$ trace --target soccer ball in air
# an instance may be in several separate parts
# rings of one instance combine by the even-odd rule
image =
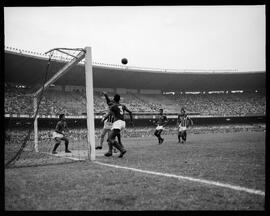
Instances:
[[[124,63],[124,65],[128,63],[128,60],[125,58],[124,57],[121,61],[123,65]]]

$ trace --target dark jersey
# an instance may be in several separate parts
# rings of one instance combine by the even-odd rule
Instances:
[[[118,103],[114,103],[110,108],[111,113],[113,114],[114,120],[115,121],[120,120],[124,120],[124,111],[127,111],[127,109],[125,105],[119,104]]]
[[[67,124],[66,121],[58,121],[58,122],[55,129],[56,132],[59,133],[63,134],[64,130],[65,130],[69,129],[67,128]]]
[[[162,114],[162,115],[159,116],[159,118],[156,123],[160,126],[162,126],[166,124],[167,122],[167,117],[166,116]]]
[[[178,120],[179,126],[184,127],[189,127],[189,126],[191,123],[191,119],[185,114],[182,114],[178,115]]]

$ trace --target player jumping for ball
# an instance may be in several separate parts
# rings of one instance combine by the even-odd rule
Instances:
[[[178,143],[185,143],[186,141],[187,135],[187,131],[186,133],[187,128],[191,125],[193,125],[193,122],[187,115],[184,108],[181,108],[181,112],[178,116],[177,122],[178,128]],[[182,142],[181,140],[182,137]]]
[[[113,99],[110,99],[106,92],[103,92],[104,97],[105,95],[106,102],[109,108],[115,103]],[[111,122],[110,126],[110,130],[111,130],[112,126],[112,124],[114,120],[113,114],[111,114],[107,117],[109,118],[106,120],[104,121],[104,120],[104,116],[102,119],[102,122],[105,121],[104,122],[104,126],[109,122]],[[121,139],[121,135],[120,133],[118,134],[117,135],[119,145],[123,146],[122,145]],[[115,153],[117,153],[117,149],[114,147],[113,146],[114,152]],[[101,146],[99,146],[95,148],[98,149],[103,149],[99,147]],[[109,133],[110,131],[108,131],[108,136],[109,138]],[[108,143],[108,138],[107,140]],[[104,133],[104,130],[103,131]]]
[[[106,112],[102,119],[101,121],[104,122],[104,125],[101,133],[99,145],[95,147],[97,148],[94,149],[98,149],[96,150],[102,149],[105,136],[106,136],[107,133],[109,138],[109,134],[112,128],[113,122],[113,116],[111,113],[105,121],[104,119],[106,115]],[[121,146],[121,140],[119,136],[116,137],[118,137],[118,141]],[[114,153],[118,152],[117,151],[114,147]]]
[[[52,154],[57,154],[56,150],[62,141],[66,142],[65,143],[65,152],[67,153],[71,153],[71,152],[68,148],[69,141],[67,137],[65,136],[64,132],[68,132],[67,122],[65,120],[65,116],[64,114],[60,114],[59,117],[60,121],[58,121],[54,132],[53,133],[53,137],[56,142],[52,151]]]
[[[132,113],[126,106],[119,103],[120,101],[120,95],[116,94],[114,97],[113,102],[114,102],[110,107],[110,113],[109,113],[105,116],[104,120],[106,120],[110,114],[113,114],[114,118],[114,120],[110,134],[108,139],[109,149],[107,153],[105,154],[104,155],[108,157],[111,156],[112,156],[112,152],[113,146],[117,148],[120,152],[119,158],[123,157],[123,156],[126,152],[126,151],[123,145],[120,144],[114,139],[118,136],[122,137],[121,136],[120,132],[125,128],[126,124],[125,120],[124,119],[124,113],[125,111],[128,112],[130,117],[131,123],[133,126],[133,122]]]
[[[107,133],[109,136],[109,133],[111,130],[113,122],[113,117],[111,114],[105,121],[103,120],[106,115],[106,113],[101,120],[104,124],[100,137],[100,141],[98,147],[97,145],[96,149],[102,149],[102,144],[103,146],[104,139]]]
[[[156,128],[154,135],[158,138],[158,144],[162,144],[164,142],[164,138],[161,137],[161,134],[164,128],[168,123],[168,119],[167,118],[163,113],[163,109],[159,109],[159,117],[157,121],[156,122],[157,127]]]

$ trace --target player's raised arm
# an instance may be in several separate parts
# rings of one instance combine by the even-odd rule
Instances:
[[[106,100],[107,105],[109,105],[113,102],[111,100],[106,93],[107,92],[103,92],[103,94]]]

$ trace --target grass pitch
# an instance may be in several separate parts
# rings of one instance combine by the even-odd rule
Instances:
[[[12,210],[265,210],[265,197],[263,196],[216,186],[137,172],[109,167],[87,161],[81,162],[33,167],[14,168],[5,170],[5,210]],[[102,157],[95,158],[100,162],[145,170],[179,175],[220,182],[263,191],[265,190],[265,132],[249,132],[192,134],[188,135],[188,142],[184,144],[177,144],[177,136],[165,136],[165,142],[158,146],[156,137],[132,138],[123,138],[123,142],[127,150],[127,154],[122,159],[118,158],[119,152],[108,158]]]

